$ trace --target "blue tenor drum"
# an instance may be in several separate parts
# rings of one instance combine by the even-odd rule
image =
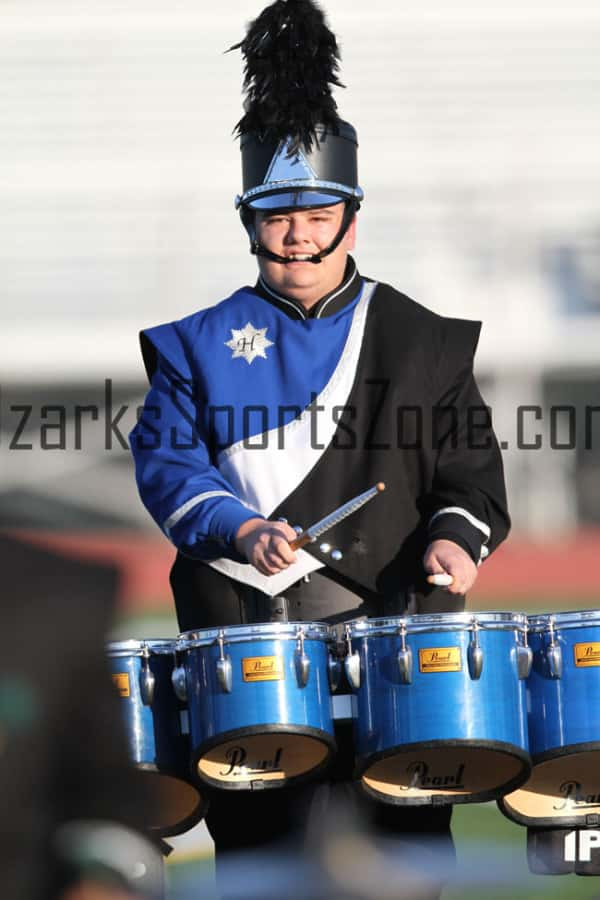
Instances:
[[[347,677],[356,695],[355,736],[358,774],[367,793],[386,803],[409,805],[479,802],[495,798],[525,782],[530,770],[527,735],[525,682],[530,656],[526,643],[526,616],[506,612],[421,615],[360,621],[346,624],[347,653],[345,664]]]
[[[190,754],[186,707],[177,696],[172,680],[176,661],[175,656],[176,642],[169,640],[126,640],[107,644],[107,651],[113,682],[118,692],[124,718],[129,757],[150,796],[157,820],[149,823],[150,830],[162,837],[180,834],[192,827],[203,817],[207,805],[197,787],[190,782]]]
[[[531,616],[529,620],[529,644],[533,653],[533,664],[527,684],[529,716],[529,739],[534,766],[531,777],[522,789],[502,799],[501,808],[512,819],[526,825],[583,826],[600,822],[600,610],[590,610]]]
[[[331,674],[339,665],[329,657],[332,638],[329,627],[319,622],[261,624],[188,632],[180,636],[180,649],[184,665],[190,719],[193,771],[201,781],[223,789],[275,788],[301,781],[324,769],[335,751],[330,683]]]

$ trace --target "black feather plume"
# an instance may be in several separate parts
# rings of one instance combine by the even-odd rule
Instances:
[[[229,49],[241,49],[245,61],[244,74],[245,114],[235,127],[236,134],[256,133],[263,139],[281,140],[287,137],[291,138],[290,154],[302,144],[308,152],[319,143],[316,128],[319,124],[334,133],[338,132],[339,115],[330,89],[334,85],[343,87],[337,76],[340,54],[335,36],[327,26],[323,11],[311,0],[277,0],[261,13],[249,26],[244,40]]]

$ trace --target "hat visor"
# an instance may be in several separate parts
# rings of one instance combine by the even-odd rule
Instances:
[[[346,198],[340,194],[326,193],[321,191],[304,189],[304,190],[275,193],[265,196],[258,196],[248,201],[246,205],[255,210],[271,211],[279,209],[310,208],[331,206],[343,202]]]

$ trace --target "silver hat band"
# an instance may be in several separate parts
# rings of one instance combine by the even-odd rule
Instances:
[[[237,209],[242,205],[254,198],[269,194],[274,194],[288,190],[298,191],[310,189],[335,191],[346,197],[355,199],[360,202],[364,199],[364,191],[359,187],[354,188],[335,182],[312,179],[294,179],[294,180],[270,182],[257,186],[246,191],[241,195],[237,195],[235,199],[235,208]]]

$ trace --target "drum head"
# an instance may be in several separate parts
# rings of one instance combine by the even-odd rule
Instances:
[[[172,774],[161,772],[151,766],[136,766],[135,775],[142,784],[142,789],[148,798],[151,811],[147,828],[154,834],[162,838],[181,834],[192,828],[204,817],[208,804],[196,786]]]
[[[587,826],[590,816],[600,817],[600,744],[569,747],[561,755],[546,759],[535,764],[528,780],[521,788],[505,796],[499,803],[500,808],[507,817],[521,825],[542,826]]]
[[[212,786],[224,789],[251,789],[258,783],[263,787],[282,787],[310,778],[325,768],[331,759],[335,750],[335,741],[331,735],[314,728],[286,726],[261,726],[223,734],[196,753],[194,765],[198,778]]]
[[[433,741],[425,744],[404,745],[386,753],[384,757],[362,764],[361,783],[366,792],[380,801],[398,805],[450,804],[487,801],[498,798],[508,791],[524,783],[531,769],[530,757],[521,748],[497,742],[455,741]]]

